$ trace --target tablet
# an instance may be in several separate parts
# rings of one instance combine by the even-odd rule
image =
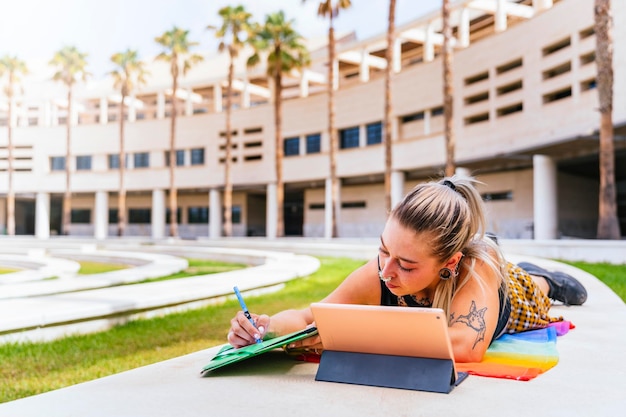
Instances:
[[[322,303],[313,303],[311,307],[317,329],[325,350],[415,357],[454,360],[451,343],[449,338],[447,318],[443,310],[436,308],[402,307]]]

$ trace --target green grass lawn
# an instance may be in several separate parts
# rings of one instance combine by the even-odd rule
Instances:
[[[224,343],[230,320],[240,308],[235,299],[223,304],[166,316],[161,318],[134,321],[101,333],[70,337],[48,343],[0,344],[0,403],[40,393],[175,357]],[[363,262],[346,259],[323,258],[321,268],[311,276],[290,282],[280,292],[254,297],[246,297],[250,311],[271,314],[289,308],[301,308],[322,298],[335,288],[348,274]]]
[[[0,344],[0,403],[56,389],[193,352],[224,343],[230,320],[240,308],[235,299],[220,305],[170,315],[161,318],[134,321],[106,332],[72,337],[46,343]],[[321,299],[336,287],[350,272],[363,263],[349,259],[321,258],[321,268],[310,276],[287,283],[284,289],[275,293],[245,298],[251,311],[271,314],[289,308],[301,308]],[[576,262],[571,264],[595,275],[615,291],[626,302],[626,265],[591,264]]]

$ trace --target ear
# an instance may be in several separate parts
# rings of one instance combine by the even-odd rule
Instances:
[[[460,252],[456,252],[446,263],[445,266],[453,271],[456,270],[457,266],[461,260],[463,256],[463,253],[459,251]]]

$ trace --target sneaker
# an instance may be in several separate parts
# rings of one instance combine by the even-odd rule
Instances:
[[[583,285],[571,275],[558,271],[548,271],[536,265],[525,262],[521,262],[517,265],[530,274],[544,277],[546,280],[550,289],[548,295],[548,297],[554,300],[563,302],[566,305],[581,305],[587,300],[587,292]]]

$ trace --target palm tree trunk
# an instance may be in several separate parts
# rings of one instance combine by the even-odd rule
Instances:
[[[7,170],[8,180],[7,203],[7,233],[10,237],[15,235],[15,195],[13,187],[13,151],[12,132],[13,128],[12,121],[13,108],[12,79],[9,82],[9,88],[11,92],[8,96],[9,103],[8,106],[8,141],[7,145],[8,157],[8,166]]]
[[[68,93],[67,98],[68,102],[66,122],[66,152],[65,163],[66,185],[63,199],[62,220],[63,235],[70,235],[71,213],[71,137],[71,128],[73,107],[72,102],[72,87],[71,83],[68,87]]]
[[[389,0],[389,12],[387,38],[387,43],[386,58],[387,66],[385,70],[385,91],[384,95],[385,99],[384,130],[385,170],[384,176],[385,204],[386,212],[390,212],[392,207],[391,190],[392,154],[392,122],[391,80],[393,68],[393,56],[395,32],[395,0]]]
[[[175,174],[176,158],[175,151],[176,145],[175,136],[177,113],[177,107],[176,98],[178,82],[178,67],[177,56],[172,57],[172,73],[173,83],[171,103],[172,103],[171,110],[170,146],[169,155],[169,168],[170,180],[169,201],[170,215],[169,213],[170,227],[170,237],[178,237],[177,218],[177,190],[175,184]]]
[[[613,106],[613,47],[611,9],[610,0],[595,0],[595,24],[596,44],[597,86],[599,97],[600,122],[599,161],[600,170],[599,214],[597,237],[601,239],[620,239],[621,235],[619,222],[617,214],[615,174],[615,162],[613,128],[612,114]]]
[[[277,219],[277,223],[276,236],[281,238],[284,234],[284,193],[283,172],[282,168],[283,162],[284,150],[282,142],[282,81],[280,53],[280,48],[276,52],[277,57],[276,67],[274,76],[275,88],[274,106],[275,126],[275,147],[276,155],[275,162],[277,191],[276,189]]]
[[[230,62],[229,60],[228,81],[226,99],[226,125],[225,140],[226,138],[225,150],[224,197],[223,219],[224,221],[224,235],[228,237],[232,236],[232,183],[231,179],[232,149],[232,129],[231,124],[232,102],[232,87],[234,75],[234,64],[235,54],[231,46],[229,49]]]
[[[452,30],[450,23],[450,0],[443,0],[442,10],[443,30],[443,87],[444,109],[444,130],[446,149],[446,153],[445,176],[453,176],[455,172],[455,138],[453,126],[453,92],[452,69],[452,48],[451,44]]]
[[[335,128],[336,108],[335,99],[334,82],[335,43],[332,12],[329,17],[330,22],[328,35],[329,39],[328,49],[329,48],[328,90],[329,110],[329,123],[328,127],[329,131],[330,147],[330,168],[331,190],[331,237],[338,237],[337,226],[337,215],[339,200],[339,187],[337,175],[337,163],[336,159],[338,150],[338,141],[337,132]]]
[[[119,165],[119,184],[118,207],[118,236],[122,237],[125,233],[126,221],[126,200],[125,177],[125,165],[126,159],[125,155],[124,118],[124,103],[126,95],[123,87],[122,89],[122,99],[120,109],[120,122],[119,126],[120,130],[119,134],[120,138]]]

